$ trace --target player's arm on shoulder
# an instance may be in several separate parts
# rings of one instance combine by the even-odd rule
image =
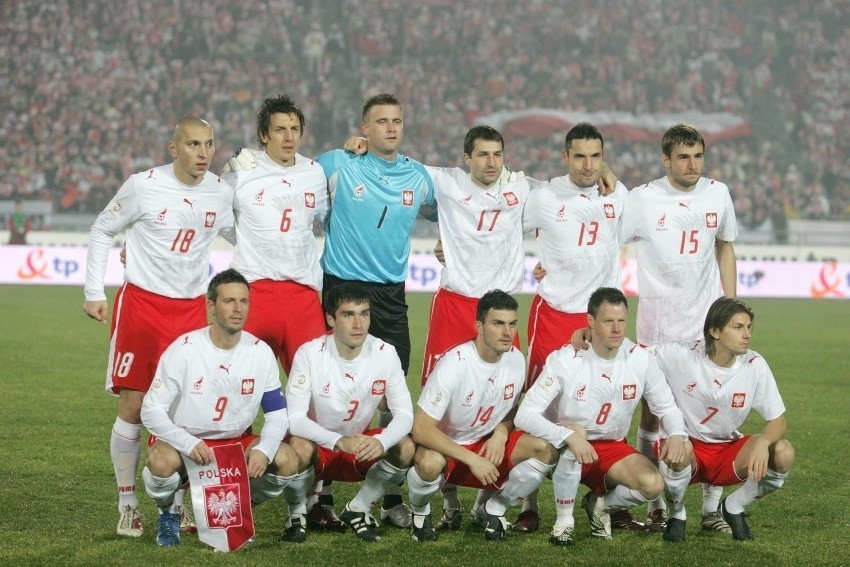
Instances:
[[[616,190],[618,181],[617,177],[604,160],[600,168],[599,183],[599,190],[601,195],[608,195],[612,193]]]

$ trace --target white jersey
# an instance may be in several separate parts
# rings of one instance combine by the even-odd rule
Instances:
[[[181,453],[188,455],[200,440],[232,439],[240,437],[253,423],[264,399],[268,393],[279,408],[265,414],[258,447],[271,461],[287,431],[287,414],[282,396],[277,359],[267,344],[243,330],[239,342],[234,348],[226,350],[215,347],[210,337],[210,328],[206,327],[181,336],[166,349],[160,360],[150,389],[144,397],[141,412],[142,423],[156,437],[170,444]]]
[[[257,157],[257,168],[231,173],[224,176],[235,188],[233,209],[236,217],[236,246],[232,266],[250,281],[265,279],[277,281],[291,280],[317,290],[321,288],[322,273],[313,228],[314,218],[324,219],[328,210],[327,181],[322,168],[318,163],[299,154],[295,155],[295,165],[288,167],[280,166],[264,153]]]
[[[522,226],[522,212],[530,190],[528,181],[523,178],[508,184],[495,184],[486,190],[473,183],[469,173],[459,168],[443,168],[425,167],[433,180],[437,197],[440,238],[445,256],[445,266],[442,270],[440,286],[448,290],[468,297],[479,298],[491,289],[500,289],[511,295],[521,290],[524,271],[524,256]]]
[[[98,216],[91,229],[87,260],[85,296],[88,301],[105,300],[104,279],[109,250],[117,233],[126,230],[126,265],[124,275],[126,281],[152,293],[171,298],[195,298],[205,293],[211,251],[215,238],[221,230],[231,228],[233,224],[232,202],[233,190],[229,184],[208,171],[198,185],[190,186],[181,183],[173,173],[173,165],[169,164],[130,176],[107,206]]]
[[[495,363],[487,363],[480,358],[474,341],[468,341],[446,352],[437,362],[420,395],[418,406],[428,415],[438,421],[437,428],[459,445],[471,444],[489,436],[504,419],[518,402],[525,379],[525,361],[521,352],[513,347]]]
[[[688,435],[702,441],[710,443],[729,442],[742,436],[737,430],[743,425],[751,409],[755,410],[767,421],[778,418],[786,412],[773,375],[766,361],[756,352],[749,350],[746,354],[738,355],[731,367],[727,368],[714,364],[705,353],[703,344],[670,343],[651,347],[657,354],[658,361],[678,405],[683,412]]]
[[[533,435],[544,439],[557,448],[565,446],[565,438],[573,432],[564,424],[575,423],[585,428],[588,440],[622,440],[628,435],[633,415],[641,398],[645,398],[653,414],[659,417],[668,435],[685,435],[682,413],[676,406],[671,392],[654,357],[626,338],[614,359],[608,360],[599,357],[592,349],[576,351],[570,344],[550,354],[539,377],[526,394],[515,419],[515,425]]]
[[[614,192],[606,196],[601,196],[596,185],[589,188],[579,188],[566,175],[546,182],[533,182],[522,222],[526,231],[535,231],[542,264],[547,273],[538,286],[537,293],[553,308],[566,313],[583,313],[587,311],[588,298],[599,287],[620,288],[620,247],[618,237],[618,226],[628,192],[625,186],[618,182]]]
[[[325,335],[303,344],[296,353],[286,388],[286,397],[289,405],[290,429],[292,434],[312,441],[328,449],[333,449],[340,437],[361,434],[370,428],[371,421],[381,399],[385,396],[393,418],[389,425],[375,437],[381,442],[385,451],[399,443],[412,429],[413,411],[411,398],[396,350],[393,346],[368,334],[359,356],[351,361],[340,357],[333,335]]]
[[[715,240],[734,241],[738,232],[735,214],[728,186],[714,179],[700,178],[693,190],[686,192],[675,189],[665,177],[632,190],[627,198],[621,225],[622,242],[635,242],[640,300],[637,318],[637,339],[644,344],[697,340],[701,335],[705,316],[711,303],[722,294],[719,271],[715,250]]]

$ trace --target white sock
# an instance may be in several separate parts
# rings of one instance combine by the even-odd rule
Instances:
[[[487,501],[485,508],[486,513],[498,516],[504,516],[508,508],[513,506],[517,503],[519,498],[523,498],[539,487],[548,473],[554,469],[554,465],[548,465],[534,458],[530,458],[520,463],[511,469],[502,489]]]
[[[665,494],[669,503],[669,517],[684,520],[687,518],[685,507],[685,494],[692,475],[692,468],[690,464],[683,470],[678,472],[674,471],[663,462],[659,462],[659,468],[665,483]]]
[[[181,508],[184,506],[184,500],[186,492],[190,489],[189,482],[184,482],[177,491],[174,496],[174,501],[170,513],[179,513]]]
[[[314,484],[314,470],[312,467],[306,471],[297,474],[290,477],[289,483],[284,488],[283,493],[289,507],[291,515],[302,515],[306,514],[307,508],[307,493]]]
[[[637,438],[636,449],[656,466],[658,465],[653,449],[660,436],[659,431],[649,431],[642,428],[638,428],[637,433]],[[666,510],[666,504],[662,495],[653,500],[649,501],[647,508],[649,512],[658,509]]]
[[[629,508],[649,501],[637,490],[629,488],[623,485],[617,485],[614,489],[606,493],[605,498],[608,509],[612,511]]]
[[[257,505],[261,504],[271,499],[278,497],[293,478],[292,476],[284,476],[267,473],[260,477],[250,479],[250,487],[252,504]]]
[[[761,481],[757,482],[749,478],[735,491],[726,498],[726,510],[733,514],[743,513],[746,507],[750,505],[760,498],[781,488],[788,473],[778,473],[769,469]]]
[[[445,482],[441,489],[443,500],[443,510],[452,509],[461,509],[461,503],[458,494],[457,486],[448,482]]]
[[[573,453],[567,449],[562,452],[552,476],[556,510],[555,528],[574,527],[574,518],[573,513],[576,497],[581,476],[581,465],[577,462]]]
[[[701,483],[701,486],[703,498],[703,506],[702,513],[704,514],[718,511],[720,501],[722,498],[723,490],[723,486],[714,486],[707,483]]]
[[[431,511],[430,500],[434,493],[436,493],[444,479],[442,474],[432,481],[426,481],[421,478],[415,467],[411,467],[407,473],[408,497],[412,510],[415,515],[428,515]]]
[[[152,474],[147,466],[142,469],[142,474],[147,494],[161,510],[168,510],[172,504],[175,492],[179,489],[180,483],[180,474],[176,472],[168,477],[159,477]]]
[[[120,513],[125,506],[138,507],[138,501],[135,491],[135,484],[137,471],[140,459],[142,424],[132,424],[116,418],[110,437],[110,454],[113,465],[119,496],[118,508]]]
[[[401,469],[394,466],[383,458],[369,468],[365,476],[363,484],[358,492],[348,505],[349,510],[356,512],[369,512],[378,499],[391,487],[400,484],[407,473],[407,469]]]
[[[476,499],[473,505],[473,510],[481,510],[485,506],[487,502],[496,492],[495,490],[485,489],[479,489],[477,492]]]

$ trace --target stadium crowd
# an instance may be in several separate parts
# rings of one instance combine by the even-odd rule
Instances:
[[[787,217],[842,218],[850,217],[850,165],[843,157],[849,153],[850,5],[845,2],[765,3],[752,0],[707,0],[695,8],[667,0],[597,3],[542,0],[518,3],[504,0],[457,3],[441,0],[318,3],[305,1],[225,0],[215,3],[161,3],[62,0],[48,3],[3,2],[0,6],[0,82],[6,95],[0,102],[0,199],[46,199],[59,211],[92,213],[102,209],[129,173],[163,162],[168,125],[187,113],[213,117],[218,140],[217,170],[235,147],[254,145],[253,116],[262,97],[281,91],[293,96],[307,113],[306,154],[339,146],[359,125],[359,105],[364,97],[379,91],[395,92],[406,103],[407,154],[427,164],[462,165],[457,142],[476,117],[497,111],[537,107],[589,111],[621,110],[637,114],[695,110],[734,113],[749,121],[753,136],[716,142],[708,147],[708,174],[729,182],[742,226],[755,229],[770,219],[780,228]],[[626,142],[612,139],[606,157],[628,187],[660,175],[657,142]],[[559,140],[508,139],[507,163],[540,179],[558,175]]]

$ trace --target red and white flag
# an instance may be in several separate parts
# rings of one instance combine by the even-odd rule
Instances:
[[[243,448],[239,443],[212,446],[215,457],[210,465],[201,465],[182,454],[190,482],[192,501],[199,539],[218,550],[224,552],[236,551],[253,537],[255,532],[252,514],[248,473]]]

